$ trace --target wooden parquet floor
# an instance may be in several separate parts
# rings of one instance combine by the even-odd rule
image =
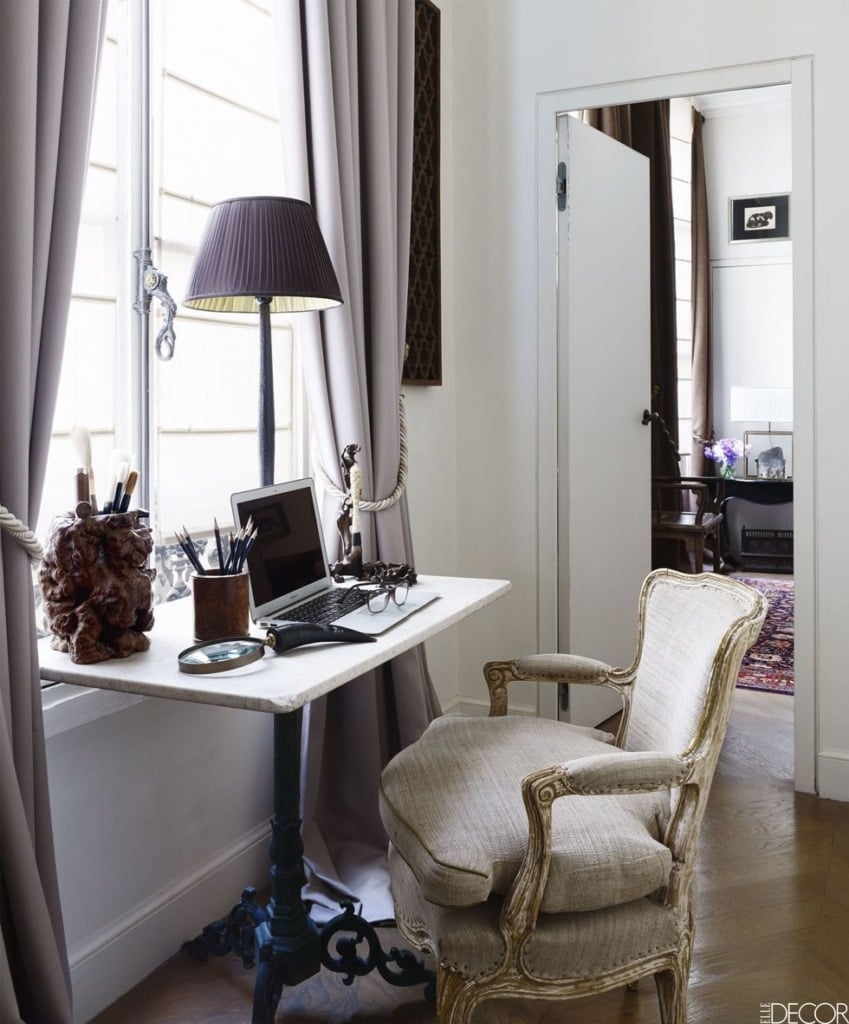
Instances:
[[[794,793],[792,781],[793,701],[787,696],[739,690],[703,827],[699,859],[698,927],[690,989],[690,1024],[759,1024],[761,1003],[849,1003],[849,805]],[[234,957],[201,964],[178,954],[94,1020],[93,1024],[244,1024],[250,1020],[253,977]],[[372,975],[346,987],[339,976],[322,973],[299,987],[285,992],[276,1019],[287,1024],[435,1024],[435,1013],[417,990],[394,990]],[[643,981],[636,992],[617,991],[589,999],[546,1005],[515,1001],[494,1001],[479,1008],[475,1024],[657,1024],[659,1017],[654,985]],[[399,942],[397,933],[387,930],[384,946]]]

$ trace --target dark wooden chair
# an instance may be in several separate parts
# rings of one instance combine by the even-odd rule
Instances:
[[[710,541],[714,572],[720,572],[722,563],[720,533],[723,516],[720,510],[721,502],[718,489],[712,488],[705,482],[686,478],[652,478],[652,539],[676,540],[683,541],[693,558],[694,573],[703,572],[706,541]]]

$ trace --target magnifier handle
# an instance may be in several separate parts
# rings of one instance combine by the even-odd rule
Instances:
[[[281,653],[299,646],[317,643],[357,643],[374,642],[377,637],[346,627],[331,625],[321,625],[305,623],[287,623],[268,628],[266,643],[275,653]]]

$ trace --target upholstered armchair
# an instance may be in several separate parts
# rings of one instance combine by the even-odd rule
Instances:
[[[663,1024],[685,1024],[688,980],[694,932],[693,877],[698,831],[726,727],[740,662],[762,627],[767,602],[753,588],[714,574],[686,575],[662,568],[650,574],[640,592],[638,650],[633,664],[625,670],[569,654],[534,655],[484,666],[491,702],[490,718],[441,717],[385,768],[381,781],[381,814],[390,839],[390,869],[398,928],[412,945],[431,952],[437,964],[437,1004],[440,1024],[469,1024],[476,1006],[488,998],[510,996],[556,1000],[592,994],[655,976]],[[612,687],[622,695],[623,711],[616,736],[555,721],[506,714],[508,685],[518,680]]]

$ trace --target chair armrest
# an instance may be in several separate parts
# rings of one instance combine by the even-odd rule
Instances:
[[[710,484],[698,478],[690,477],[682,477],[677,479],[669,478],[652,478],[653,499],[653,508],[664,509],[663,494],[678,492],[678,500],[683,503],[685,497],[689,495],[695,498],[696,505],[695,514],[695,522],[700,524],[707,511],[717,516],[721,515],[721,506],[725,496],[724,481],[720,478]]]
[[[613,668],[598,660],[570,654],[553,653],[523,656],[509,661],[493,661],[486,663],[483,670],[490,696],[490,717],[505,715],[507,711],[507,684],[517,681],[530,681],[560,683],[568,683],[611,686],[619,691],[625,703],[627,699],[625,692],[633,680],[633,672]]]
[[[562,774],[562,792],[558,791],[555,797],[566,794],[589,795],[638,793],[677,787],[687,782],[692,774],[695,762],[690,758],[659,752],[630,751],[619,754],[607,754],[593,755],[567,762],[560,766]]]
[[[685,785],[694,773],[698,762],[693,758],[654,752],[640,752],[588,756],[532,772],[522,781],[522,793],[528,818],[529,831],[525,856],[503,907],[500,922],[502,933],[511,944],[524,942],[533,934],[550,868],[552,835],[552,806],[555,800],[566,795],[627,794],[652,791]]]

